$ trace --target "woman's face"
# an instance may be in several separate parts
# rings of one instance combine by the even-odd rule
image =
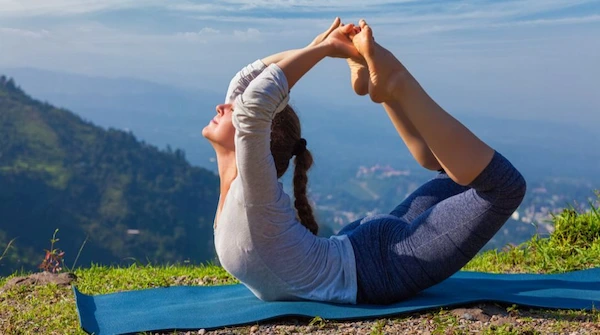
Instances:
[[[217,113],[209,123],[202,131],[202,135],[212,143],[213,147],[219,147],[233,151],[234,151],[234,141],[235,129],[232,123],[232,118],[233,104],[221,104],[216,106],[216,111]]]

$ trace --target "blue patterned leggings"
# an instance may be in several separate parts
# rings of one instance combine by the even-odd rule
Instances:
[[[468,186],[458,185],[443,172],[417,189],[388,215],[375,215],[350,223],[338,235],[347,234],[355,252],[358,286],[357,303],[387,304],[402,300],[444,280],[462,268],[494,235],[504,224],[520,204],[525,194],[526,182],[517,169],[499,153],[495,152],[493,159],[477,178]]]

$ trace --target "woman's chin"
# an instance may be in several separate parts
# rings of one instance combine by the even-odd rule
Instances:
[[[208,140],[210,140],[210,132],[208,128],[208,126],[204,127],[201,133],[203,137],[207,139]]]
[[[218,142],[214,140],[211,132],[206,130],[206,127],[202,132],[202,136],[210,143],[213,148],[215,148],[217,143]]]

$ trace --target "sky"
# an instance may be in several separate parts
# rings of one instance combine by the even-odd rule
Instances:
[[[480,113],[501,117],[575,122],[588,127],[600,121],[600,1],[576,0],[463,1],[311,0],[235,0],[215,2],[180,0],[0,0],[0,68],[26,67],[97,76],[136,78],[186,88],[224,93],[230,78],[241,67],[254,60],[286,49],[303,47],[316,35],[326,29],[337,15],[347,24],[364,17],[372,27],[377,41],[389,49],[403,62],[435,100],[447,109],[471,114]],[[342,106],[368,106],[368,99],[352,96],[345,61],[337,59],[327,59],[320,64],[296,86],[291,99],[309,99]]]

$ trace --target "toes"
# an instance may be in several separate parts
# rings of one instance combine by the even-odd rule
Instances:
[[[360,19],[359,22],[358,27],[362,30],[367,30],[367,34],[368,36],[372,36],[372,31],[370,27],[364,19]]]
[[[373,35],[372,30],[370,27],[371,26],[365,25],[366,26],[362,27],[361,28],[370,39],[372,39]]]

